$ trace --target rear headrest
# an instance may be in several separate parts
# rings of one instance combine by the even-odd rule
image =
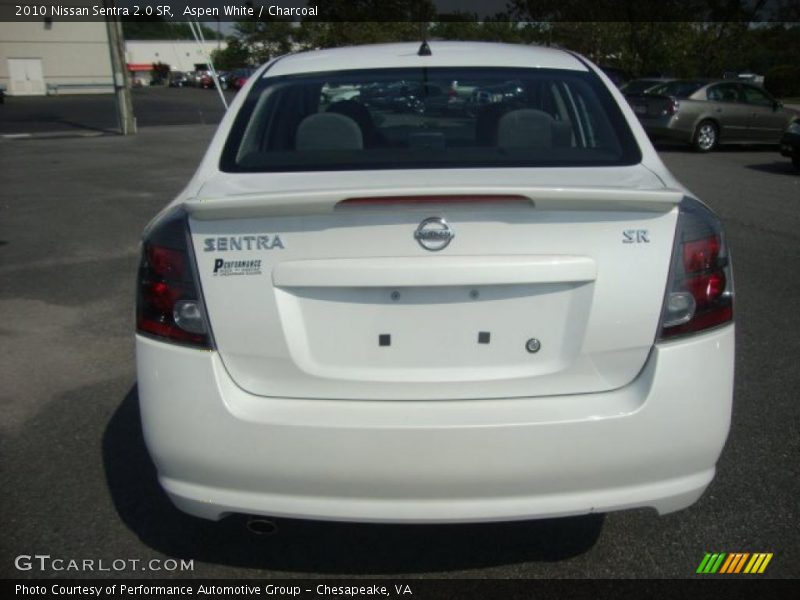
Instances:
[[[497,145],[504,148],[549,148],[553,146],[553,142],[555,121],[552,116],[545,112],[533,109],[519,109],[508,112],[501,117],[498,124]]]
[[[353,119],[359,127],[362,133],[364,146],[368,148],[380,145],[383,140],[374,123],[368,108],[362,104],[352,99],[334,102],[327,108],[327,112],[339,114]]]
[[[362,149],[363,143],[361,130],[356,122],[351,118],[338,113],[315,113],[304,118],[300,123],[297,130],[295,146],[297,150],[355,150]]]

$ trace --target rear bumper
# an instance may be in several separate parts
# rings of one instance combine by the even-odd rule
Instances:
[[[215,352],[192,350],[137,337],[139,399],[146,443],[157,467],[161,484],[178,508],[203,518],[218,519],[230,513],[373,522],[470,522],[554,517],[650,506],[664,514],[695,503],[710,482],[729,429],[733,378],[734,329],[732,325],[688,339],[656,345],[642,373],[628,386],[606,393],[534,398],[451,401],[351,401],[266,398],[245,393],[232,382]]]
[[[800,157],[800,135],[788,133],[785,133],[780,141],[780,151],[783,156],[794,158]]]
[[[691,143],[693,137],[694,131],[691,123],[684,123],[679,115],[654,118],[640,117],[640,121],[646,132],[651,139],[664,140],[669,140],[687,143]]]

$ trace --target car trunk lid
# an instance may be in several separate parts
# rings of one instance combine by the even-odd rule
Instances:
[[[625,95],[635,114],[641,118],[655,118],[662,117],[674,114],[677,109],[677,99],[673,97],[669,96],[645,94]]]
[[[217,348],[230,375],[244,389],[257,395],[305,398],[424,400],[515,397],[596,392],[620,387],[631,381],[643,366],[655,338],[668,271],[680,192],[653,185],[636,189],[583,184],[574,186],[538,185],[464,185],[453,178],[410,187],[411,174],[388,173],[368,185],[354,176],[353,186],[324,186],[308,180],[308,190],[263,193],[269,176],[253,176],[247,184],[223,198],[221,181],[205,188],[203,198],[186,202],[204,297]],[[650,175],[640,173],[641,182],[655,183]]]

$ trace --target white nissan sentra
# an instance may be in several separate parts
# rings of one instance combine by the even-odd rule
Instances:
[[[666,170],[625,99],[595,65],[566,50],[514,45],[432,42],[345,48],[283,56],[259,68],[233,102],[188,187],[146,228],[138,281],[137,336],[138,391],[145,439],[164,489],[180,510],[213,520],[233,513],[332,520],[426,523],[544,518],[648,506],[664,514],[692,505],[710,483],[730,426],[734,361],[733,286],[729,251],[720,221]]]

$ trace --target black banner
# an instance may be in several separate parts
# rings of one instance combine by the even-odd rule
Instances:
[[[767,588],[776,586],[775,580],[749,581],[720,579],[708,580],[500,580],[474,579],[400,579],[378,580],[374,579],[198,580],[86,580],[65,580],[3,580],[4,598],[36,598],[51,597],[77,599],[92,598],[128,599],[161,598],[227,598],[243,600],[269,599],[274,600],[358,600],[399,599],[418,600],[441,599],[468,600],[526,600],[567,599],[571,600],[613,598],[613,600],[669,597],[688,593],[699,599],[708,597],[745,598],[768,592]]]
[[[0,0],[0,21],[14,22],[51,20],[70,21],[89,21],[116,18],[123,20],[166,21],[204,21],[208,22],[250,20],[265,22],[281,20],[330,22],[341,21],[427,22],[448,21],[571,22],[610,21],[641,22],[671,21],[676,22],[800,22],[800,0],[658,0],[487,0],[144,0]]]

